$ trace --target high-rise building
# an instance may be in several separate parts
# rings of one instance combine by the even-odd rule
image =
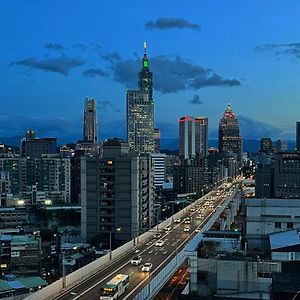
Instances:
[[[237,157],[237,160],[240,167],[242,162],[242,140],[239,129],[239,124],[234,112],[233,111],[229,103],[223,115],[224,116],[220,119],[219,128],[219,152],[222,154],[230,152],[234,153]]]
[[[165,166],[166,154],[162,153],[153,153],[155,154],[151,154],[152,162],[154,169],[154,184],[155,188],[162,188],[165,181]]]
[[[150,153],[154,153],[154,103],[153,98],[152,77],[152,73],[149,69],[149,62],[146,50],[146,45],[144,45],[144,55],[142,61],[142,68],[139,74],[139,89],[135,90],[128,90],[126,95],[127,105],[127,138],[130,149],[141,154]]]
[[[180,118],[179,123],[179,154],[182,159],[205,158],[208,154],[208,119],[206,118],[189,116],[185,116]]]
[[[273,152],[273,150],[272,139],[268,137],[263,137],[265,138],[261,138],[260,143],[260,152],[263,153],[268,154]]]
[[[255,194],[256,198],[273,198],[274,196],[274,157],[271,155],[262,154],[264,155],[260,155],[256,158],[255,183]]]
[[[22,156],[25,157],[29,157],[34,158],[39,157],[44,154],[52,154],[57,153],[57,138],[37,138],[35,137],[35,133],[33,130],[29,129],[26,133],[26,137],[21,140],[21,147],[20,151]]]
[[[275,154],[274,181],[274,194],[275,198],[300,198],[300,152],[290,152],[286,151],[284,152],[279,152]]]
[[[96,236],[108,247],[110,233],[112,235],[113,240],[121,242],[128,241],[142,231],[148,230],[153,226],[154,218],[154,209],[153,170],[150,156],[130,155],[128,144],[116,138],[104,142],[103,147],[103,158],[83,156],[81,158],[81,221],[82,237],[85,241],[89,241]],[[121,227],[120,231],[116,230]]]
[[[299,151],[300,151],[300,121],[296,122],[296,150]]]
[[[84,142],[89,142],[97,144],[98,142],[98,130],[97,126],[96,109],[96,103],[94,98],[89,99],[88,96],[86,99],[85,97],[84,117],[83,139]]]
[[[154,152],[156,153],[160,153],[160,129],[158,128],[154,128]]]
[[[275,147],[275,151],[278,152],[284,151],[288,151],[288,141],[279,139],[276,142]]]

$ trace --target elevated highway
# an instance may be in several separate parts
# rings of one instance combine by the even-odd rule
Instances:
[[[113,251],[112,255],[113,259],[110,262],[108,254],[92,263],[68,275],[65,282],[61,279],[51,285],[32,295],[26,298],[31,300],[40,299],[74,300],[81,299],[99,299],[99,292],[102,286],[116,275],[121,273],[130,275],[130,282],[129,289],[119,299],[151,299],[187,258],[188,254],[187,248],[195,249],[201,239],[201,232],[207,230],[218,220],[220,215],[225,209],[228,211],[228,204],[235,199],[238,201],[240,181],[229,184],[224,184],[207,194],[154,228],[140,236],[138,243],[131,241],[119,248]],[[149,262],[154,266],[150,272],[141,272],[142,264],[135,266],[130,264],[131,259],[135,256],[137,252],[142,256],[142,263]],[[162,233],[160,239],[164,242],[163,246],[159,247],[155,245],[157,240],[154,236],[158,232]],[[189,216],[191,219],[189,232],[184,230],[188,225],[183,220]],[[171,226],[171,230],[165,231],[166,226]],[[177,219],[181,219],[177,224],[173,221]]]

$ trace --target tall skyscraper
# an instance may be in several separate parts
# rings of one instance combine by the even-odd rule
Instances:
[[[156,153],[160,153],[160,129],[158,128],[154,128],[154,152]]]
[[[180,118],[179,123],[179,154],[182,159],[205,158],[208,154],[208,119],[206,118],[189,116],[185,116]]]
[[[127,105],[127,138],[130,149],[141,154],[154,152],[154,103],[153,98],[152,77],[152,73],[149,69],[149,62],[146,50],[146,44],[144,44],[144,55],[142,61],[142,68],[139,74],[139,89],[135,90],[128,90],[126,95]]]
[[[275,151],[278,152],[284,151],[288,151],[288,141],[279,139],[275,142]]]
[[[239,128],[239,124],[234,112],[233,111],[229,103],[220,121],[219,126],[219,153],[226,153],[231,152],[236,154],[239,164],[241,167],[242,159],[242,139],[240,135]]]
[[[83,137],[83,141],[86,142],[98,143],[98,131],[97,127],[96,108],[96,103],[94,98],[90,99],[88,97],[86,98],[85,98],[84,119]]]
[[[299,151],[300,151],[300,121],[296,122],[296,150]]]
[[[271,153],[273,152],[273,148],[272,139],[268,137],[263,137],[265,138],[261,138],[260,143],[260,152],[263,153]]]

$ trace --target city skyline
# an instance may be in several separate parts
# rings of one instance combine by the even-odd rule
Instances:
[[[297,78],[300,48],[294,28],[299,24],[297,13],[300,6],[296,1],[264,3],[257,1],[238,3],[234,1],[223,3],[216,1],[208,3],[191,1],[189,7],[178,1],[158,3],[151,0],[145,9],[137,0],[127,3],[116,1],[108,3],[75,1],[71,8],[67,1],[45,2],[33,1],[2,1],[0,5],[0,37],[2,48],[0,67],[1,88],[0,97],[2,108],[0,116],[0,137],[23,135],[28,128],[33,128],[40,137],[56,136],[61,140],[72,142],[80,138],[82,131],[82,104],[86,96],[96,98],[99,124],[99,140],[115,136],[126,137],[126,90],[135,88],[143,50],[143,42],[147,40],[150,68],[153,73],[155,109],[155,126],[160,128],[162,139],[178,136],[178,119],[183,115],[208,116],[210,138],[217,138],[218,122],[228,102],[232,104],[240,123],[243,138],[260,138],[267,135],[274,139],[295,139],[295,127],[300,106],[297,96],[299,89]]]

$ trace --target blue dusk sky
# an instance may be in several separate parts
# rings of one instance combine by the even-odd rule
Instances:
[[[300,120],[300,0],[205,0],[159,0],[137,1],[111,0],[107,1],[93,0],[0,0],[0,137],[23,135],[27,128],[33,128],[39,137],[57,136],[60,143],[74,141],[82,138],[82,122],[84,98],[88,96],[96,99],[100,139],[117,136],[125,137],[126,103],[125,99],[126,89],[136,88],[143,52],[143,42],[147,41],[147,50],[154,82],[155,118],[156,126],[161,128],[162,138],[178,137],[178,120],[181,116],[188,115],[209,117],[210,138],[216,138],[219,119],[230,102],[240,122],[242,136],[249,139],[269,136],[275,139],[295,139],[295,122]]]

